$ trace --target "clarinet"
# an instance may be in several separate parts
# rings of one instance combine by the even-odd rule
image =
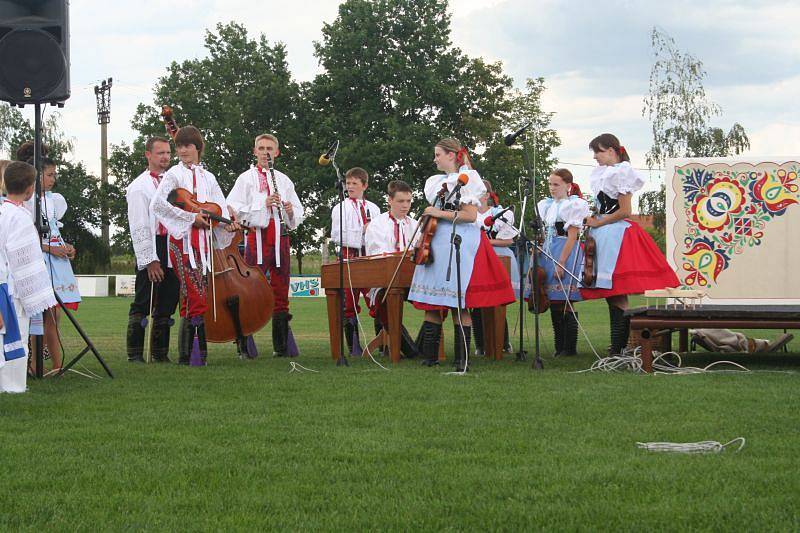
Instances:
[[[282,202],[278,205],[278,220],[281,229],[280,233],[282,237],[288,235],[288,228],[286,224],[288,217]],[[274,168],[274,161],[271,155],[267,154],[268,167],[270,174],[273,193],[278,193],[277,185]]]

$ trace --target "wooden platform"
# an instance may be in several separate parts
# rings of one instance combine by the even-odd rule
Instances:
[[[641,307],[630,309],[625,314],[631,318],[630,328],[632,335],[638,335],[642,344],[641,356],[644,370],[652,373],[653,343],[659,336],[669,335],[675,331],[679,331],[679,351],[684,353],[689,351],[689,339],[688,332],[690,328],[703,328],[741,330],[754,329],[800,329],[800,306],[738,305],[701,305],[687,308]]]

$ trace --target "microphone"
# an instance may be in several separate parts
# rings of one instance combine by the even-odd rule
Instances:
[[[329,165],[334,158],[338,150],[339,145],[339,141],[337,140],[331,144],[326,153],[320,156],[318,161],[319,165],[324,166]]]
[[[507,223],[508,222],[504,219],[500,217],[508,211],[513,209],[513,207],[506,207],[497,213],[493,215],[487,216],[484,220],[484,225],[488,227],[492,227],[496,221],[501,220]]]
[[[445,202],[449,201],[462,187],[468,184],[469,180],[469,175],[462,173],[458,175],[458,180],[454,188],[450,193],[445,200]]]
[[[531,121],[512,134],[506,135],[504,141],[506,146],[511,146],[515,144],[518,137],[524,134],[527,129],[531,126],[533,122]]]

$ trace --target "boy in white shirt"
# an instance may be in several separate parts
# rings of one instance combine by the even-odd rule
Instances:
[[[367,255],[365,238],[365,234],[371,221],[381,213],[378,206],[364,198],[364,193],[368,187],[368,174],[363,168],[355,167],[347,171],[345,175],[345,182],[347,197],[344,201],[335,205],[331,212],[331,240],[340,246],[340,252],[345,259],[353,258]],[[356,316],[361,310],[359,300],[362,294],[367,302],[368,289],[356,290],[351,290],[346,293],[345,301],[344,324],[345,335],[351,355],[360,355],[360,349]]]
[[[292,317],[289,312],[290,256],[290,240],[288,231],[297,228],[304,219],[304,208],[298,197],[291,179],[285,174],[274,169],[274,161],[280,154],[278,137],[270,134],[263,134],[256,137],[253,152],[257,160],[257,165],[242,173],[237,179],[227,198],[228,205],[239,221],[255,230],[248,233],[245,248],[245,259],[249,264],[258,266],[267,276],[275,298],[272,320],[273,355],[279,357],[293,357],[299,354],[289,323]],[[247,342],[239,350],[250,357],[255,356],[252,342]]]
[[[374,218],[366,229],[365,238],[367,255],[374,255],[392,253],[402,253],[409,245],[413,246],[412,238],[416,239],[415,233],[418,222],[408,215],[412,204],[412,190],[406,182],[399,180],[389,182],[387,189],[389,210]],[[388,316],[385,304],[381,304],[383,290],[372,289],[367,300],[371,302],[370,313],[373,316],[376,336],[388,323]],[[401,341],[401,353],[408,358],[417,357],[419,350],[403,325]]]
[[[151,202],[151,208],[158,222],[163,224],[170,236],[169,245],[170,261],[180,282],[182,298],[180,313],[182,318],[179,336],[179,364],[190,364],[194,366],[205,366],[207,355],[207,343],[205,331],[204,315],[209,306],[209,282],[208,275],[211,269],[212,235],[214,248],[223,249],[233,241],[230,232],[239,228],[237,223],[224,227],[220,224],[213,229],[206,215],[187,211],[169,203],[168,198],[171,192],[179,188],[192,192],[200,203],[209,202],[217,204],[223,214],[228,212],[225,198],[213,174],[199,164],[205,144],[199,130],[193,126],[185,126],[179,129],[175,137],[175,144],[180,162],[168,170],[160,182]]]
[[[57,305],[43,257],[39,238],[29,211],[22,205],[33,197],[36,169],[27,163],[11,162],[5,170],[4,177],[7,196],[0,206],[0,295],[2,314],[2,348],[0,352],[0,392],[20,393],[26,391],[27,364],[27,342],[30,317]]]

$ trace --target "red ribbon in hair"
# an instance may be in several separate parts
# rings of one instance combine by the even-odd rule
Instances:
[[[462,147],[457,153],[456,157],[456,161],[460,163],[461,165],[466,164],[466,163],[468,159],[468,152],[466,148]]]
[[[619,150],[618,150],[620,154],[626,153],[624,152],[626,151],[624,146],[620,146]]]
[[[488,193],[490,198],[493,202],[494,206],[499,206],[499,204],[500,204],[498,195],[493,191]]]
[[[582,197],[582,193],[580,187],[575,183],[571,183],[569,188],[568,195],[570,196],[574,195],[577,196]]]

